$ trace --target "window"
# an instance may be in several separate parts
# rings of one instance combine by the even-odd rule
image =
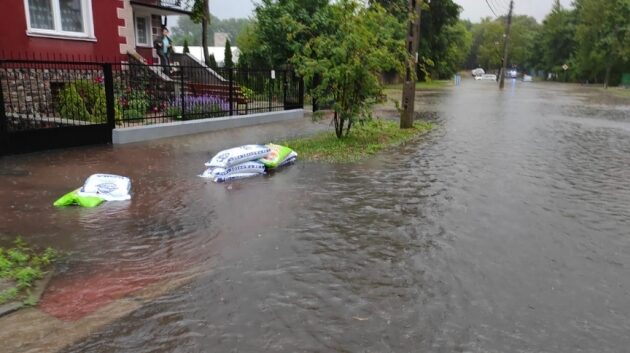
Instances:
[[[135,17],[136,37],[136,41],[137,45],[150,46],[151,42],[150,37],[151,39],[150,21],[148,17]]]
[[[55,35],[81,37],[92,37],[92,21],[91,0],[24,0],[27,10],[28,34]]]

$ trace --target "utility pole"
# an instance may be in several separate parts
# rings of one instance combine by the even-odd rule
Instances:
[[[504,41],[504,51],[502,67],[500,75],[500,81],[499,85],[500,89],[504,88],[505,73],[508,60],[508,47],[510,35],[513,9],[514,4],[513,0],[511,0],[510,3],[509,11],[508,15]]]
[[[402,96],[403,110],[401,115],[400,128],[412,128],[414,117],[414,106],[416,82],[415,75],[412,70],[416,70],[416,66],[418,62],[418,53],[420,30],[420,20],[422,0],[409,0],[408,10],[409,14],[409,25],[406,42],[408,53],[413,58],[413,62],[407,62],[406,73]]]

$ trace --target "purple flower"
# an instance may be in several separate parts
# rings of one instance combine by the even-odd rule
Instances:
[[[229,103],[221,98],[217,97],[218,96],[202,95],[198,96],[186,95],[183,100],[184,107],[184,111],[188,112],[197,113],[220,112],[229,111]],[[182,101],[181,97],[177,97],[170,102],[170,107],[182,110]]]

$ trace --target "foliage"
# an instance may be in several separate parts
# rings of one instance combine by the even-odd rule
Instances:
[[[202,49],[204,56],[205,64],[209,66],[208,37],[208,26],[210,22],[211,18],[209,11],[209,0],[195,0],[192,9],[191,13],[190,18],[194,23],[201,23],[201,41]]]
[[[103,85],[98,82],[84,79],[71,83],[59,93],[58,97],[59,109],[59,113],[61,117],[67,119],[97,122],[104,122],[107,120],[106,111],[106,100],[105,91]]]
[[[308,160],[316,160],[337,163],[358,161],[376,153],[390,146],[398,145],[432,129],[433,125],[429,123],[415,123],[413,129],[400,129],[398,122],[378,119],[374,119],[358,125],[347,138],[339,139],[332,134],[325,132],[306,138],[290,140],[280,143],[300,152],[300,158]]]
[[[58,254],[56,250],[49,248],[40,253],[33,249],[19,237],[17,237],[11,248],[6,248],[0,247],[0,278],[11,282],[13,286],[4,290],[0,291],[0,304],[16,299],[23,295],[27,294],[35,281],[42,278],[46,271],[54,262],[58,258]],[[32,303],[32,297],[30,301]]]
[[[396,29],[397,20],[380,6],[366,7],[354,0],[341,0],[328,6],[322,17],[331,23],[326,26],[333,29],[309,40],[292,61],[306,81],[311,96],[322,101],[333,100],[335,133],[339,139],[348,134],[353,124],[358,118],[369,117],[371,105],[382,96],[382,87],[380,83],[380,74],[385,70],[395,70],[401,73],[404,68],[403,63],[407,60],[411,60],[406,53],[403,42],[397,39],[392,31]]]
[[[232,57],[232,53],[231,44],[229,40],[229,38],[226,42],[225,46],[224,59],[224,66],[226,69],[230,69],[234,68],[234,65]]]
[[[220,19],[210,14],[210,20],[208,26],[208,44],[211,46],[215,46],[213,33],[222,32],[227,33],[229,38],[232,40],[236,40],[236,44],[240,47],[239,37],[251,22],[252,20],[244,18],[240,18]],[[177,43],[183,43],[186,39],[190,46],[200,46],[202,42],[201,36],[202,32],[200,23],[193,22],[189,17],[181,16],[178,20],[177,26],[172,28],[172,39]]]
[[[593,81],[607,81],[612,70],[616,74],[615,81],[618,81],[622,70],[630,67],[630,8],[630,0],[609,0],[605,1],[589,0],[576,0],[577,23],[575,33],[575,38],[577,45],[575,53],[575,71],[578,76]]]
[[[251,89],[245,86],[241,85],[240,88],[240,90],[243,95],[249,102],[253,101],[255,94],[254,90]]]
[[[506,18],[501,17],[494,20],[490,18],[482,19],[481,23],[472,25],[472,44],[466,64],[468,68],[481,67],[487,70],[498,69],[502,64]],[[533,17],[525,16],[517,16],[512,17],[512,27],[508,49],[508,55],[509,61],[506,66],[510,67],[515,66],[525,70],[531,68],[536,65],[532,55],[536,46],[536,40],[540,26]]]
[[[459,23],[458,19],[461,7],[452,0],[443,0],[439,1],[423,2],[420,25],[418,78],[425,80],[432,78],[450,78],[462,65],[470,47],[471,36],[466,26]],[[380,5],[397,18],[403,27],[398,32],[402,40],[409,20],[408,0],[369,0],[370,6]]]
[[[255,19],[238,38],[239,48],[241,52],[239,59],[240,67],[281,67],[287,65],[290,61],[302,48],[308,41],[327,31],[325,27],[331,24],[326,15],[330,0],[262,0],[256,5],[255,14]]]
[[[435,66],[432,77],[436,78],[448,78],[459,71],[463,66],[472,44],[472,34],[466,28],[463,22],[460,21],[452,25],[445,26],[442,37],[445,42],[440,52],[434,55]]]
[[[186,37],[183,42],[183,53],[190,53],[188,40]]]
[[[123,114],[122,115],[124,120],[134,120],[143,119],[146,114],[149,110],[151,105],[151,100],[149,95],[144,89],[130,90],[120,97]]]
[[[210,54],[209,61],[209,62],[208,66],[213,69],[218,69],[218,65],[215,58],[213,54]]]
[[[542,26],[535,41],[540,44],[533,48],[533,60],[537,69],[541,69],[547,72],[553,72],[557,74],[563,71],[562,65],[570,62],[572,54],[575,48],[575,13],[563,8],[558,0],[556,0],[551,12],[543,21]]]
[[[432,78],[440,79],[449,78],[454,74],[462,63],[467,51],[465,47],[469,47],[467,33],[464,27],[458,27],[458,19],[461,7],[451,0],[425,2],[421,14],[421,25],[419,42],[419,55],[428,64],[426,69],[430,74]],[[423,79],[426,78],[426,74],[419,72],[419,78]],[[465,49],[464,53],[460,52]]]

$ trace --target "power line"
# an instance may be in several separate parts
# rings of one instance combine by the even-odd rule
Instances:
[[[494,15],[495,17],[499,17],[492,6],[490,4],[489,0],[485,0],[488,6]]]
[[[493,0],[494,5],[495,4],[495,8],[499,8],[501,13],[507,13],[509,10],[509,4],[510,3],[506,4],[505,0]],[[499,6],[496,5],[497,3]]]

